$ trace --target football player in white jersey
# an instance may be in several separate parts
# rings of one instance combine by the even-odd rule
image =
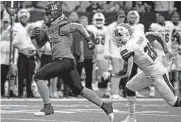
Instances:
[[[111,39],[112,33],[113,28],[119,24],[124,23],[125,21],[125,16],[126,18],[125,11],[121,10],[117,13],[116,20],[117,21],[115,21],[108,26],[109,28],[110,40],[105,43],[106,49],[106,55],[105,53],[106,59],[112,60],[111,61],[112,67],[114,72],[120,71],[118,70],[121,69],[123,64],[123,60],[120,55],[119,49],[116,48]],[[121,98],[119,94],[119,89],[120,77],[114,76],[111,79],[111,98],[113,99],[117,99]],[[126,93],[124,88],[125,88],[126,82],[123,83],[123,79],[121,82],[121,83],[123,90],[123,97],[126,97]],[[124,86],[122,85],[124,84]]]
[[[172,37],[173,29],[174,29],[171,23],[167,21],[165,21],[165,18],[163,14],[161,13],[157,13],[156,16],[156,21],[157,21],[156,23],[152,23],[150,26],[149,30],[154,32],[158,32],[164,36],[164,39],[166,43],[169,50],[170,51],[172,51]],[[172,83],[176,82],[175,81],[175,73],[173,67],[174,69],[173,64],[173,62],[168,60],[163,51],[161,46],[155,41],[153,44],[153,46],[155,49],[158,55],[158,60],[160,60],[164,65],[167,69],[169,73],[169,77]],[[154,87],[150,87],[150,97],[154,97],[155,93],[155,91]]]
[[[113,41],[118,48],[120,48],[120,51],[121,55],[125,62],[122,70],[117,73],[113,74],[114,75],[120,75],[126,77],[130,76],[132,67],[133,66],[133,62],[135,62],[142,71],[133,77],[126,85],[127,99],[129,114],[127,118],[123,121],[121,122],[136,122],[135,112],[136,94],[135,92],[151,85],[154,85],[157,89],[159,93],[166,102],[171,106],[176,107],[180,107],[181,105],[181,98],[177,96],[176,95],[174,90],[169,80],[168,73],[167,69],[166,69],[162,63],[157,60],[156,61],[157,55],[157,54],[152,46],[146,37],[142,34],[135,36],[133,31],[132,31],[130,26],[126,24],[121,24],[117,26],[116,26],[113,31],[114,36],[113,37]],[[168,57],[173,58],[173,57],[172,53],[168,50],[167,46],[163,44],[162,46],[163,46],[164,51]],[[161,39],[163,43],[164,43],[163,39]]]
[[[95,48],[94,50],[96,61],[98,68],[98,82],[99,80],[98,86],[100,89],[100,90],[104,92],[103,98],[104,97],[110,97],[110,94],[107,89],[108,87],[108,82],[110,79],[110,73],[108,73],[109,63],[110,62],[106,59],[105,58],[105,53],[107,49],[105,47],[105,42],[109,41],[109,31],[107,26],[105,26],[105,18],[104,14],[100,13],[95,13],[93,16],[93,20],[92,18],[93,23],[92,25],[88,25],[87,28],[87,30],[94,34],[95,42]]]
[[[176,68],[178,74],[177,74],[179,83],[180,87],[179,88],[180,94],[181,92],[181,62],[180,64],[181,58],[181,38],[180,40],[181,36],[181,25],[180,16],[178,12],[176,11],[172,13],[171,16],[171,21],[170,21],[174,29],[174,31],[172,37],[172,50],[175,56],[175,60]]]
[[[132,31],[133,31],[144,34],[144,25],[140,23],[139,24],[140,19],[140,15],[139,15],[138,11],[134,10],[132,10],[128,13],[127,17],[128,25],[131,27]],[[133,66],[132,71],[130,78],[130,79],[136,75],[137,73],[138,67],[134,62]],[[144,97],[144,96],[137,91],[136,94],[136,96],[141,98]]]

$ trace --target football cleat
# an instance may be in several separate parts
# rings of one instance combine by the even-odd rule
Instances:
[[[106,103],[104,102],[101,108],[103,109],[106,114],[107,114],[110,121],[111,122],[115,121],[114,120],[113,106],[113,103]]]
[[[52,105],[51,107],[51,104],[46,104],[48,105],[44,105],[44,107],[39,111],[41,112],[38,112],[34,113],[34,116],[44,116],[54,114],[54,110]]]
[[[137,122],[135,117],[126,116],[128,117],[124,120],[120,122]]]

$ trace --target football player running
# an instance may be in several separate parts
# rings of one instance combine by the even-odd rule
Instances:
[[[174,90],[169,80],[168,73],[167,69],[164,67],[162,63],[157,60],[156,61],[157,55],[157,54],[148,40],[145,36],[145,35],[141,34],[138,36],[136,36],[132,33],[134,33],[129,25],[125,24],[120,24],[114,28],[113,33],[114,35],[112,40],[119,49],[120,47],[120,52],[122,57],[125,61],[124,65],[122,70],[117,73],[113,74],[114,75],[119,75],[123,77],[129,77],[131,73],[132,65],[133,67],[133,62],[137,64],[138,66],[142,71],[134,76],[126,85],[127,99],[129,115],[127,117],[123,122],[136,122],[135,112],[136,94],[135,92],[151,85],[154,85],[157,89],[159,93],[166,102],[171,106],[176,107],[180,107],[181,105],[181,98],[177,96],[176,95]],[[167,48],[166,44],[161,45],[163,46],[164,51],[168,57],[173,58],[173,56],[171,52]],[[159,39],[164,43],[163,39],[158,37],[158,39]],[[156,36],[158,35],[153,35]]]
[[[94,34],[95,42],[95,47],[94,51],[96,60],[96,63],[98,67],[98,79],[99,83],[98,84],[98,88],[104,93],[103,97],[110,97],[110,92],[109,94],[107,87],[108,89],[108,83],[110,80],[110,73],[108,72],[109,66],[109,60],[105,59],[105,53],[108,49],[105,48],[105,44],[108,40],[109,42],[109,32],[108,27],[104,25],[105,23],[105,15],[104,17],[103,13],[95,13],[93,16],[93,24],[87,26],[88,31],[89,31]]]
[[[44,23],[43,27],[40,28],[34,27],[29,28],[29,33],[31,37],[32,41],[36,48],[40,48],[49,40],[52,44],[52,52],[53,62],[46,65],[36,72],[34,78],[37,84],[42,100],[43,98],[44,107],[40,110],[41,111],[33,114],[36,116],[41,116],[50,115],[54,113],[53,107],[51,104],[49,96],[49,90],[45,80],[49,78],[59,77],[63,78],[65,82],[72,90],[75,94],[79,94],[81,95],[90,101],[103,109],[108,116],[111,122],[113,122],[114,117],[112,103],[102,101],[96,94],[96,93],[89,89],[82,86],[81,84],[81,80],[76,70],[76,65],[75,60],[71,52],[72,37],[71,33],[77,31],[84,37],[88,44],[89,49],[93,49],[94,48],[94,44],[91,39],[91,38],[85,28],[80,24],[75,23],[71,23],[68,19],[62,12],[62,6],[61,2],[54,2],[56,3],[49,4],[45,9]]]
[[[149,31],[156,32],[157,32],[163,35],[164,36],[164,40],[166,43],[169,50],[170,51],[172,52],[172,35],[174,28],[170,22],[169,21],[165,21],[165,16],[161,13],[157,13],[156,16],[156,23],[152,23],[150,26]],[[168,59],[165,55],[163,50],[162,49],[162,48],[159,43],[155,42],[154,41],[153,46],[158,55],[158,60],[160,60],[164,65],[167,69],[169,73],[169,77],[171,81],[171,83],[174,83],[176,78],[175,75],[175,71],[173,70],[175,70],[173,66],[174,66],[172,61],[168,60]],[[149,89],[151,90],[150,95],[152,98],[154,95],[154,90],[153,88]]]

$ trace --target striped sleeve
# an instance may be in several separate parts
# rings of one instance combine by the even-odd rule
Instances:
[[[128,60],[132,55],[133,57],[135,53],[133,52],[135,51],[130,48],[123,48],[120,54],[121,54],[121,55],[124,60]]]

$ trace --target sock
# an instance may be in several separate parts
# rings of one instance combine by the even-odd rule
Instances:
[[[114,94],[119,94],[119,88],[120,78],[116,76],[112,76],[111,83],[111,93]]]
[[[46,82],[44,80],[40,80],[36,82],[37,84],[40,95],[43,100],[44,104],[49,104],[50,103],[49,90],[49,89]]]
[[[129,114],[130,117],[135,117],[135,113],[136,103],[136,96],[127,96],[127,101]]]
[[[83,97],[84,97],[88,100],[92,102],[98,106],[101,107],[103,103],[103,101],[99,98],[101,97],[97,97],[99,96],[93,91],[85,87],[84,88],[81,93]]]

